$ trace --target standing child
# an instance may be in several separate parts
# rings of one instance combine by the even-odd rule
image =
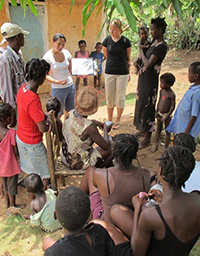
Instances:
[[[75,56],[73,57],[78,58],[87,58],[89,57],[89,53],[90,52],[86,51],[86,41],[84,40],[80,40],[78,43],[78,44],[80,51],[76,51],[75,54]],[[87,86],[87,77],[86,75],[82,75],[80,76],[76,76],[76,84],[75,82],[76,91],[77,91],[79,87],[80,79],[81,77],[83,80],[83,85],[86,86]]]
[[[17,205],[16,202],[17,188],[18,174],[22,172],[18,164],[17,156],[18,154],[16,143],[16,131],[13,129],[8,129],[8,125],[14,127],[16,123],[13,123],[13,120],[15,120],[15,111],[8,103],[2,102],[0,105],[0,175],[3,181],[5,193],[5,198],[6,208],[11,206],[23,208],[25,207],[25,204]]]
[[[52,98],[49,98],[46,104],[46,108],[47,112],[49,112],[53,110],[54,112],[55,117],[56,121],[57,131],[58,129],[59,141],[61,142],[63,141],[62,126],[62,122],[58,116],[58,115],[61,110],[61,100],[60,102],[59,98],[55,97],[50,97]]]
[[[101,80],[102,68],[102,64],[103,62],[106,58],[102,52],[101,53],[102,49],[102,45],[101,42],[97,42],[95,47],[96,51],[92,51],[90,55],[90,57],[92,57],[96,63],[97,71],[96,69],[96,74],[94,76],[94,86],[100,93],[101,91]],[[97,79],[98,81],[98,86],[97,83]]]
[[[149,47],[150,47],[151,43],[150,39],[148,37],[148,31],[147,27],[140,27],[138,31],[139,37],[140,37],[139,44],[139,49],[142,49],[144,53],[144,55]],[[136,68],[137,69],[136,74],[138,74],[138,72],[142,64],[141,56],[135,61],[134,65]]]
[[[185,94],[180,102],[170,123],[167,129],[167,132],[171,132],[178,133],[182,132],[191,134],[196,140],[199,135],[200,129],[200,62],[195,62],[190,65],[188,73],[188,79],[190,83],[193,83]]]
[[[157,151],[161,130],[162,132],[163,123],[165,123],[165,129],[167,128],[171,120],[171,115],[175,108],[175,94],[173,90],[171,88],[173,85],[175,81],[175,76],[171,73],[164,73],[160,78],[160,87],[161,87],[159,99],[157,106],[156,114],[157,122],[157,129],[156,133],[155,144],[152,149],[152,153],[153,152]],[[166,132],[165,147],[166,149],[169,145],[170,137],[170,133]]]
[[[64,189],[59,195],[56,202],[56,215],[64,230],[65,236],[57,241],[53,238],[46,238],[43,242],[43,249],[45,252],[44,256],[52,256],[63,255],[68,256],[72,255],[81,256],[112,256],[116,255],[115,246],[113,241],[106,230],[101,226],[97,224],[91,223],[89,225],[85,225],[90,215],[90,204],[89,197],[81,189],[71,186]]]
[[[54,215],[56,199],[55,192],[51,189],[47,189],[44,193],[44,186],[40,176],[36,173],[32,173],[27,176],[24,181],[25,186],[28,192],[32,193],[35,197],[35,199],[30,203],[31,215],[29,216],[25,215],[24,217],[27,219],[30,219],[31,223],[32,224],[36,226],[41,226],[41,227],[44,231],[51,232],[52,232],[62,228],[61,227],[57,219],[54,218]]]

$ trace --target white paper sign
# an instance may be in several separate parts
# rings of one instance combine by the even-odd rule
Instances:
[[[72,58],[72,75],[94,75],[94,67],[93,58]]]

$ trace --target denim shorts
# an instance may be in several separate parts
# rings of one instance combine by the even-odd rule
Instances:
[[[26,174],[35,173],[39,174],[43,180],[44,179],[50,178],[49,168],[48,165],[47,154],[46,149],[43,143],[44,142],[41,142],[37,144],[27,144],[21,141],[17,135],[16,138],[20,159],[20,167]]]
[[[61,88],[55,89],[57,88],[51,88],[51,95],[52,97],[56,97],[60,100],[62,105],[61,108],[61,112],[58,114],[61,115],[66,111],[68,112],[72,109],[74,109],[74,100],[75,90],[75,86],[73,83],[72,85],[66,88]]]

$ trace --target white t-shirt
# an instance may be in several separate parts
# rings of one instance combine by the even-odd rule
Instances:
[[[62,50],[63,53],[65,57],[65,60],[62,62],[58,62],[54,59],[52,51],[52,49],[48,50],[43,57],[50,65],[51,66],[50,71],[50,76],[57,80],[67,80],[67,83],[64,85],[56,84],[52,83],[52,88],[60,89],[61,88],[65,88],[70,86],[73,84],[73,80],[71,76],[68,68],[69,66],[69,61],[70,61],[72,57],[69,51],[65,49]]]
[[[185,188],[182,187],[182,191],[185,192],[189,193],[194,190],[199,190],[200,192],[200,162],[196,161],[196,164],[194,169],[191,174],[189,178],[185,183]]]

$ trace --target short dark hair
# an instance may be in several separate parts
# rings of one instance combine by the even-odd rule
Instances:
[[[74,186],[70,186],[62,190],[57,199],[56,204],[56,215],[62,227],[69,231],[75,231],[83,227],[89,217],[90,213],[90,201],[88,195],[80,189]]]
[[[195,139],[191,134],[187,134],[182,132],[183,133],[179,133],[174,136],[173,143],[174,146],[182,146],[188,148],[194,153],[196,149],[196,143]]]
[[[78,44],[79,46],[84,43],[86,46],[86,41],[85,40],[82,40],[78,41]]]
[[[12,113],[14,110],[8,103],[4,102],[0,102],[0,122],[6,121],[5,120],[9,117],[10,117]]]
[[[52,110],[56,111],[55,112],[55,116],[56,118],[61,110],[61,101],[56,97],[50,97],[47,102],[46,104],[46,108],[48,112]]]
[[[29,174],[26,178],[25,177],[24,184],[26,188],[29,192],[34,194],[40,192],[42,192],[44,188],[44,186],[41,178],[40,175],[39,175],[35,173],[33,173]]]
[[[162,169],[161,175],[166,182],[174,189],[182,188],[181,187],[181,186],[185,187],[185,181],[187,181],[195,166],[195,159],[190,149],[180,146],[174,146],[166,149],[159,160],[160,160],[159,164]]]
[[[36,81],[40,80],[45,79],[46,76],[50,69],[50,65],[46,60],[42,59],[41,60],[37,58],[34,58],[32,59],[26,63],[25,71],[24,74],[27,81],[32,80]]]
[[[102,45],[102,43],[101,42],[97,42],[95,46],[96,48],[98,45]]]
[[[158,17],[156,18],[152,18],[151,20],[151,24],[154,24],[157,28],[158,29],[162,29],[163,34],[164,34],[167,26],[167,23],[165,22],[165,18]]]
[[[61,33],[57,33],[53,36],[53,40],[52,38],[53,42],[55,42],[59,39],[64,39],[65,43],[66,41],[66,37]]]
[[[160,79],[164,81],[165,83],[171,87],[171,85],[172,87],[175,81],[175,76],[171,73],[164,73],[164,74],[160,76]]]
[[[114,157],[115,157],[122,168],[127,169],[131,166],[133,158],[134,159],[136,159],[137,155],[138,147],[138,142],[134,135],[128,134],[119,134],[114,136],[114,142],[113,151]]]
[[[200,76],[200,62],[195,62],[190,65],[190,66],[192,69],[192,73],[197,74]]]
[[[140,34],[140,31],[144,31],[147,35],[148,33],[148,28],[144,26],[140,27],[138,30],[138,34]]]

